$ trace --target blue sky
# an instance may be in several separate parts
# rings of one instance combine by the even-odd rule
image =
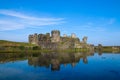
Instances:
[[[64,34],[71,35],[71,33],[75,33],[80,39],[81,41],[84,36],[88,36],[88,43],[91,43],[96,45],[100,43],[104,45],[120,45],[120,0],[0,0],[0,40],[7,40],[14,41],[27,42],[28,40],[28,36],[29,34],[38,33],[44,33],[51,32],[51,30],[60,30],[61,32],[61,36]]]

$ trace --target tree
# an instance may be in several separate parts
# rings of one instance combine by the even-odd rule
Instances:
[[[19,46],[20,51],[21,50],[24,50],[26,48],[23,46]]]
[[[39,46],[35,46],[34,45],[33,50],[40,50],[42,48]]]

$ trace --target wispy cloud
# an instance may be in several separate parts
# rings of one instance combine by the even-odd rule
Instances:
[[[54,17],[46,18],[47,17],[43,18],[39,17],[29,16],[25,14],[18,12],[10,10],[0,10],[0,16],[2,16],[2,18],[0,18],[0,30],[4,31],[5,30],[10,30],[23,29],[29,27],[38,27],[43,26],[54,25],[58,25],[64,23],[65,23],[64,18],[52,18]]]
[[[90,26],[89,28],[86,28],[86,26],[80,26],[80,29],[77,30],[87,31],[91,31],[94,32],[92,31],[97,32],[101,32],[105,31],[105,29],[101,27],[94,27]]]
[[[100,18],[98,21],[100,25],[104,26],[108,26],[109,24],[109,26],[113,24],[115,24],[116,20],[115,18]]]
[[[83,25],[74,26],[74,27],[78,27],[80,28],[74,30],[84,31],[95,32],[103,32],[107,30],[102,26],[95,25],[94,23],[89,23],[91,24],[87,23]]]
[[[112,18],[108,20],[108,24],[112,24],[116,21],[114,20],[116,19]]]
[[[116,19],[114,18],[108,18],[110,19],[106,18],[102,18],[104,19],[97,19],[94,21],[91,20],[90,22],[85,22],[85,23],[81,25],[75,26],[73,27],[79,27],[79,28],[75,30],[86,31],[90,31],[93,32],[91,31],[98,32],[102,32],[109,31],[108,25],[109,26],[113,27],[111,25],[115,23],[116,21]]]

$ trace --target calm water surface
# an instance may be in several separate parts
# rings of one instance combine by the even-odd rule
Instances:
[[[0,53],[0,80],[120,80],[120,53],[60,53],[54,52],[52,53],[43,53],[25,54],[21,53],[23,54],[18,53],[17,55],[13,53],[12,54],[10,53],[4,54],[6,53]]]

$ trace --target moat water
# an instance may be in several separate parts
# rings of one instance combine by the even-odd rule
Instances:
[[[51,53],[39,53],[29,54],[21,53],[23,54],[18,53],[17,55],[14,53],[0,53],[0,80],[120,80],[120,53],[78,53],[60,53],[55,52]]]

